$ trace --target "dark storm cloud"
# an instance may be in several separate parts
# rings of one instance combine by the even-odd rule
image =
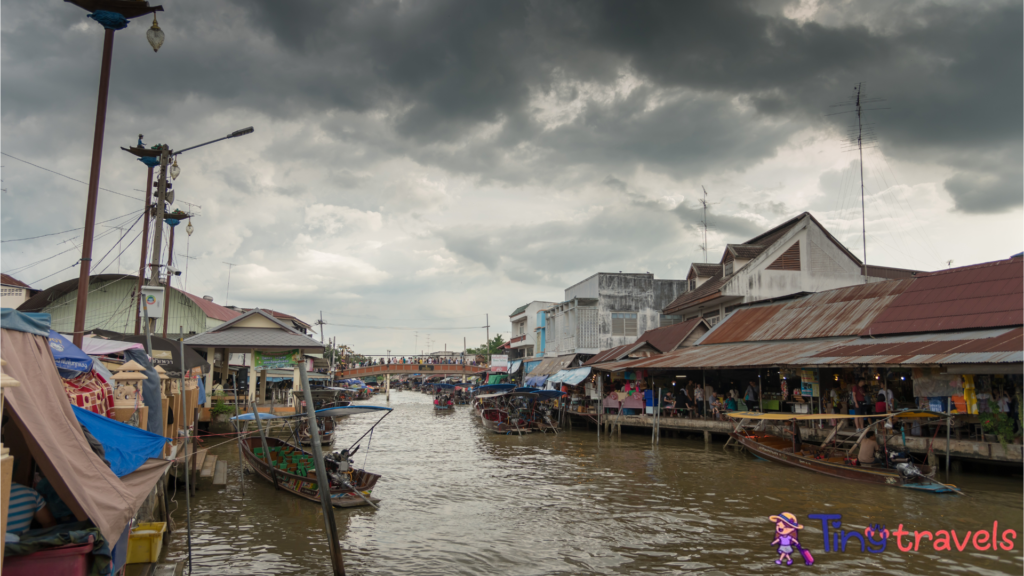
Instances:
[[[721,171],[741,171],[773,156],[795,131],[810,126],[845,127],[846,117],[826,117],[829,104],[848,98],[853,83],[866,79],[871,93],[886,97],[891,110],[873,116],[883,152],[898,158],[932,157],[961,173],[946,186],[961,211],[996,210],[1020,204],[1019,160],[984,169],[989,185],[964,186],[979,160],[1007,147],[1020,148],[1022,64],[1020,2],[941,5],[923,2],[874,5],[870,10],[885,15],[883,24],[862,18],[854,6],[826,4],[822,22],[799,23],[782,15],[787,3],[613,1],[480,3],[463,0],[365,2],[242,0],[231,3],[199,3],[170,7],[160,18],[169,40],[156,56],[144,44],[145,17],[117,35],[111,113],[142,120],[193,99],[227,110],[250,110],[270,117],[320,122],[332,139],[360,141],[366,157],[343,156],[336,167],[350,170],[376,157],[403,156],[451,171],[512,183],[558,179],[566,167],[599,167],[623,173],[641,166],[683,179]],[[23,147],[42,148],[42,136],[61,125],[88,135],[89,123],[70,121],[90,114],[100,34],[96,25],[70,4],[57,11],[24,1],[4,4],[2,88],[5,130],[22,127]],[[544,124],[534,98],[556,93],[560,103],[578,103],[578,116],[553,128]],[[586,94],[581,85],[611,88],[625,73],[636,76],[636,86],[609,99]],[[198,132],[202,118],[161,118],[154,130]],[[373,120],[347,125],[332,117],[342,113],[370,114]],[[78,22],[87,22],[87,31],[71,31]]]

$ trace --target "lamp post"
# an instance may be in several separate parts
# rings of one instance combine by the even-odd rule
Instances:
[[[162,44],[163,33],[156,24],[155,12],[163,10],[162,6],[151,6],[144,0],[65,0],[90,12],[89,16],[105,27],[95,124],[82,251],[73,336],[74,345],[82,347],[90,272],[101,163],[113,43],[115,31],[126,28],[129,19],[154,12],[154,26],[159,34],[154,33],[150,42],[156,52],[160,44],[152,44],[158,35]]]
[[[172,151],[165,143],[151,148],[145,148],[140,138],[139,145],[122,149],[136,156],[146,165],[152,167],[159,166],[154,234],[150,263],[151,271],[148,285],[155,286],[160,285],[159,260],[161,250],[163,225],[165,220],[166,202],[173,202],[173,192],[169,197],[168,190],[170,186],[167,180],[168,172],[173,180],[180,175],[181,170],[177,162],[177,157],[185,152],[220,141],[253,133],[254,127],[248,127],[233,132],[226,136],[177,151]],[[169,287],[170,282],[169,275],[165,285],[165,302],[170,298]],[[166,329],[166,313],[165,315],[165,331]],[[173,163],[169,166],[173,156]]]

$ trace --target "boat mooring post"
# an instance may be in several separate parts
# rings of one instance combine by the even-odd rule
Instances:
[[[277,469],[274,467],[269,448],[263,428],[262,429],[261,419],[255,402],[250,402],[250,409],[253,415],[257,425],[261,440],[267,465],[270,467],[272,476],[274,481],[275,489],[279,489],[279,482],[278,480]]]
[[[312,449],[316,466],[317,482],[325,523],[328,538],[334,576],[345,576],[345,570],[338,536],[336,522],[330,492],[330,486],[325,465],[322,448],[320,442],[320,434],[317,424],[306,368],[305,361],[301,359],[298,363],[301,384],[306,405],[307,418],[311,437]]]
[[[188,440],[189,437],[187,425],[185,431],[186,442],[185,445],[185,468],[186,488],[185,492],[186,498],[187,528],[187,544],[189,563],[189,574],[191,574],[192,566],[191,529],[190,500],[190,488],[189,484],[191,475],[188,464]],[[179,326],[180,366],[180,390],[182,401],[182,413],[185,414],[185,359],[183,337],[183,326]],[[152,355],[151,341],[148,318],[146,318],[146,327],[147,343],[150,348],[149,354]],[[195,419],[195,424],[198,429],[198,414]]]

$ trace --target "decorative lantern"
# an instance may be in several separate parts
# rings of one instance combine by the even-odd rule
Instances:
[[[176,178],[180,175],[180,169],[177,162],[176,155],[174,161],[169,171],[173,181],[177,179]]]
[[[144,374],[145,368],[136,362],[130,361],[122,366],[120,371],[112,375],[116,384],[114,395],[114,404],[115,408],[129,408],[133,409],[141,407],[144,405],[139,395],[139,390],[138,383],[147,379]]]
[[[154,12],[153,24],[146,34],[147,40],[156,53],[162,45],[165,37],[164,33],[160,28],[157,22],[156,15]]]
[[[161,366],[156,366],[155,369],[160,379],[162,388],[166,391],[165,394],[176,394],[178,391],[178,381],[170,378]]]

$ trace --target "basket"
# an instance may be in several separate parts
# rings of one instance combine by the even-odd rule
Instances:
[[[159,559],[163,541],[162,536],[166,529],[166,522],[143,522],[134,527],[129,536],[127,560],[127,564],[146,563],[156,563]]]

